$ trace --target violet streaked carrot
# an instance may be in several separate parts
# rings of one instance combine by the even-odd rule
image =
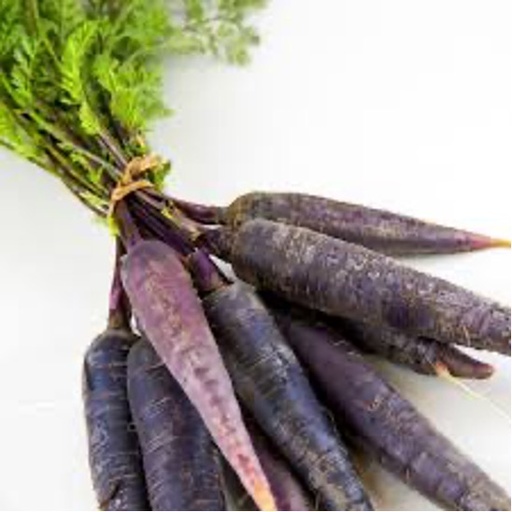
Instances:
[[[275,510],[275,503],[267,480],[261,467],[244,424],[231,382],[193,286],[189,275],[175,252],[165,244],[155,241],[139,241],[132,246],[123,261],[121,273],[124,286],[141,329],[145,334],[173,376],[180,384],[188,397],[197,409],[216,443],[236,472],[248,491],[262,510]]]

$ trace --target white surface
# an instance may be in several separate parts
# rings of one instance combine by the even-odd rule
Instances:
[[[170,62],[166,95],[178,114],[159,125],[153,138],[155,149],[173,159],[175,171],[168,185],[173,194],[198,201],[224,203],[251,189],[299,190],[379,206],[502,237],[511,235],[508,181],[512,164],[511,3],[505,0],[353,1],[274,0],[260,19],[263,41],[249,69],[232,69],[200,59]],[[10,155],[0,152],[0,310],[2,314],[2,338],[0,348],[0,509],[30,510],[95,509],[87,466],[80,388],[81,359],[86,346],[103,327],[112,259],[112,244],[106,232],[54,180]],[[452,385],[386,366],[385,373],[449,436],[506,487],[510,488],[510,424],[488,404],[469,396]],[[500,250],[478,254],[417,261],[414,265],[510,304],[510,252]],[[398,510],[423,510],[435,508],[368,462],[363,468],[377,507]],[[490,381],[470,385],[510,414],[510,359],[483,355],[498,364],[498,375]]]

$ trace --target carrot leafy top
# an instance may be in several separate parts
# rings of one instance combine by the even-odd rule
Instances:
[[[57,176],[87,206],[100,216],[105,216],[111,191],[122,170],[132,158],[146,154],[148,150],[145,137],[153,121],[171,113],[162,98],[164,59],[173,54],[209,54],[239,65],[247,61],[250,46],[258,41],[255,31],[246,21],[249,10],[263,5],[261,0],[0,0],[0,144]],[[170,166],[165,163],[151,171],[150,178],[157,187],[161,187]]]

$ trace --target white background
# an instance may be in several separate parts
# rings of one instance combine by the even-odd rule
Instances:
[[[501,237],[511,237],[508,178],[512,164],[511,4],[507,0],[351,1],[275,0],[259,18],[263,41],[248,69],[234,69],[202,59],[175,60],[168,65],[166,94],[177,115],[159,124],[152,138],[155,149],[173,160],[175,170],[167,186],[173,194],[192,200],[224,204],[246,190],[265,189],[305,191],[394,210]],[[104,229],[49,176],[3,151],[0,155],[0,307],[2,322],[0,349],[0,509],[95,509],[87,465],[80,388],[81,359],[87,345],[104,326],[112,256],[112,241]],[[449,436],[506,487],[510,487],[510,424],[490,403],[468,395],[449,383],[384,366],[385,373]],[[416,261],[412,264],[509,304],[511,279],[509,251],[500,251]],[[378,508],[430,510],[433,506],[366,461],[362,468]],[[491,381],[469,385],[510,414],[510,361],[484,354],[485,359],[497,363],[499,371]]]

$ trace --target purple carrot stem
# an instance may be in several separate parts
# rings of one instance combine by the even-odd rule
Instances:
[[[120,274],[120,270],[121,258],[125,252],[121,240],[116,237],[116,249],[114,270],[110,293],[109,304],[108,327],[110,329],[122,329],[129,330],[131,312],[129,302],[123,287]]]
[[[121,236],[124,246],[129,249],[135,246],[143,240],[143,239],[125,202],[126,201],[121,201],[116,205],[114,214],[119,226],[121,232]]]
[[[171,245],[168,241],[168,234],[166,233],[157,225],[151,220],[144,215],[142,215],[138,212],[136,208],[132,209],[138,225],[142,234],[145,239],[157,239],[169,245]]]
[[[193,241],[201,234],[196,224],[188,218],[180,213],[172,218],[165,216],[162,212],[166,204],[152,199],[150,194],[142,195],[142,193],[139,195],[134,194],[132,200],[133,204],[138,204],[148,217],[156,219],[162,226],[166,230],[172,231],[176,238],[180,239],[183,246],[187,247],[187,252],[192,252],[195,248]]]
[[[198,249],[187,258],[187,266],[193,275],[194,280],[201,295],[206,295],[225,286],[230,284],[229,280],[215,264],[204,250]]]
[[[221,212],[223,212],[224,208],[213,206],[207,206],[178,199],[171,197],[167,198],[173,203],[190,218],[202,224],[220,224]]]
[[[138,204],[134,203],[135,204],[130,204],[131,210],[136,218],[138,224],[144,227],[147,232],[152,234],[163,241],[167,240],[163,240],[169,237],[168,233],[161,225],[158,220],[147,214]],[[176,237],[172,237],[174,242],[175,238]]]
[[[143,207],[142,203],[131,201],[130,206],[140,223],[142,223],[162,241],[171,247],[182,256],[185,256],[194,250],[194,246],[178,231],[172,225],[170,226],[163,222],[163,217],[155,212]]]
[[[208,252],[225,261],[230,263],[230,257],[229,252],[227,249],[231,245],[233,237],[236,235],[236,230],[228,227],[222,227],[218,228],[207,228],[202,230],[201,236],[198,240],[198,242],[202,248]]]

